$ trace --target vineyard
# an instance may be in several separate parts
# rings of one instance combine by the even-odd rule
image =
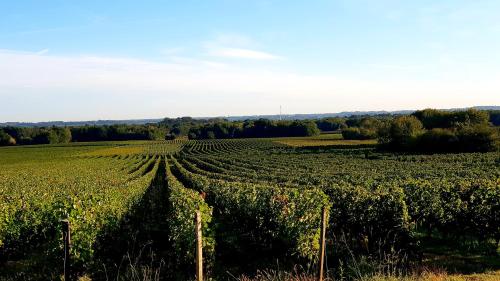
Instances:
[[[0,148],[0,276],[2,280],[41,280],[61,278],[63,248],[60,221],[67,218],[71,227],[71,264],[73,277],[89,276],[94,280],[106,279],[110,276],[132,276],[134,271],[126,266],[157,268],[157,273],[170,279],[186,280],[194,276],[195,247],[194,214],[199,209],[202,219],[204,270],[208,276],[221,280],[263,269],[279,267],[286,270],[298,265],[305,271],[314,271],[318,264],[322,210],[328,210],[327,262],[328,276],[352,279],[375,268],[384,271],[399,270],[417,264],[433,264],[437,256],[431,254],[434,244],[449,243],[454,250],[462,250],[488,259],[471,261],[465,269],[473,272],[500,269],[498,248],[500,240],[500,153],[422,154],[384,153],[376,152],[371,141],[347,141],[331,136],[327,138],[300,138],[110,142]],[[438,266],[448,266],[439,260]]]

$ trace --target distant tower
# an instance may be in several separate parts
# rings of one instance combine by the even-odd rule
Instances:
[[[281,121],[282,119],[282,108],[280,104],[279,120]]]

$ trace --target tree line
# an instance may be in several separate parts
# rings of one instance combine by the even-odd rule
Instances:
[[[481,111],[473,109],[469,109],[465,111],[453,111],[453,112],[430,109],[418,111],[409,116],[404,116],[396,118],[389,123],[383,125],[378,131],[380,146],[394,150],[433,152],[485,152],[498,150],[500,143],[499,134],[500,130],[491,123],[490,114],[486,111]]]
[[[342,129],[343,139],[378,139],[380,149],[403,151],[440,152],[482,152],[499,150],[499,112],[491,111],[491,112],[472,109],[460,111],[447,111],[432,109],[418,110],[410,115],[398,116],[387,118],[386,116],[361,118],[358,122],[351,122],[351,126]]]
[[[6,127],[0,128],[0,145],[12,145],[61,144],[72,142],[103,141],[136,140],[157,140],[164,139],[166,135],[166,129],[154,124],[150,125],[124,125],[67,127],[32,127],[28,128],[24,127]]]
[[[32,128],[8,127],[0,128],[0,145],[31,144],[50,144],[91,141],[152,140],[172,139],[181,136],[191,139],[257,138],[278,137],[301,137],[317,135],[321,132],[340,132],[346,140],[378,139],[380,149],[407,151],[440,152],[479,151],[492,151],[499,148],[499,139],[500,111],[483,111],[472,109],[457,111],[447,111],[431,109],[417,111],[410,115],[393,116],[389,115],[365,116],[352,116],[348,118],[324,118],[315,120],[276,121],[265,119],[238,121],[229,121],[223,118],[201,119],[195,119],[190,117],[172,118],[166,118],[157,124],[135,125],[116,125]]]
[[[233,138],[256,138],[279,137],[312,136],[317,135],[321,132],[313,121],[274,121],[266,119],[260,119],[254,121],[234,122],[224,121],[200,125],[192,127],[189,131],[188,136],[189,139],[210,139]]]

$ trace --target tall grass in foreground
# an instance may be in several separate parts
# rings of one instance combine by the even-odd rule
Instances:
[[[449,274],[445,272],[435,271],[427,271],[427,270],[420,273],[417,273],[406,276],[394,276],[379,274],[353,279],[334,279],[326,278],[325,281],[343,280],[366,281],[500,281],[500,271],[489,272],[480,274],[464,275],[459,274],[455,275]],[[251,278],[243,276],[238,279],[240,281],[314,281],[318,280],[317,276],[292,272],[264,271],[260,271],[255,277]]]

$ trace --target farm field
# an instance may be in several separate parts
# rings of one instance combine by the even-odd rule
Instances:
[[[409,279],[421,267],[466,280],[498,280],[500,267],[500,153],[412,154],[375,152],[373,141],[346,141],[334,133],[307,138],[145,141],[81,143],[0,148],[0,280],[35,280],[60,279],[63,271],[63,247],[60,220],[67,219],[71,227],[70,267],[74,278],[85,276],[94,280],[133,280],[138,271],[168,279],[187,280],[194,277],[195,238],[193,217],[196,211],[200,211],[202,219],[204,266],[205,274],[216,280],[233,280],[241,275],[252,276],[260,270],[302,271],[306,274],[315,274],[318,262],[320,230],[323,208],[329,213],[326,239],[327,275],[334,280],[376,280],[381,275]]]
[[[468,1],[289,1],[269,0],[247,1],[4,1],[0,5],[0,120],[0,281],[475,281],[500,281],[500,40],[500,0]]]

